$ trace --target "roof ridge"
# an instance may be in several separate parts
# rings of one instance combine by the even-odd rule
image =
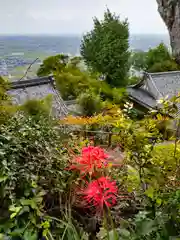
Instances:
[[[160,92],[152,78],[151,76],[150,79],[153,85],[156,89],[158,93],[159,93],[162,98],[163,96],[161,92]]]
[[[149,72],[151,73],[147,72],[148,75],[162,75],[167,74],[171,75],[172,74],[179,73],[180,75],[180,70],[176,71],[172,71],[160,72],[153,72],[155,73],[151,72],[153,73]]]
[[[156,90],[157,92],[160,96],[161,97],[163,97],[162,93],[161,93],[153,80],[152,75],[150,73],[146,72],[145,75],[146,73],[146,77],[147,75],[149,79],[152,83],[152,84]],[[153,93],[153,95],[154,95],[154,94]]]
[[[20,81],[16,81],[10,82],[10,89],[13,89],[24,88],[32,86],[36,86],[49,83],[53,83],[54,81],[52,76],[43,76],[45,77],[34,78]]]

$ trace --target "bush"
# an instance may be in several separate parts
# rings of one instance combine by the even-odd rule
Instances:
[[[77,101],[78,104],[80,105],[83,116],[91,116],[95,114],[98,114],[102,108],[102,103],[100,97],[92,92],[91,90],[87,90],[87,91],[79,95],[79,97]]]
[[[177,163],[177,158],[179,161],[180,157],[180,146],[179,144],[175,150],[175,145],[171,143],[164,143],[164,144],[157,146],[155,146],[155,147],[152,154],[153,158],[152,159],[153,163],[157,165],[165,174],[173,174],[176,169]]]
[[[51,212],[52,207],[59,203],[60,194],[66,185],[64,178],[69,173],[63,169],[67,165],[67,161],[66,157],[61,155],[61,151],[62,135],[52,120],[50,122],[47,118],[41,117],[39,119],[18,113],[5,124],[0,126],[0,210],[0,232],[6,235],[20,237],[19,239],[40,239],[40,234],[44,236],[48,234],[48,229],[50,225],[47,215],[52,213]]]
[[[9,89],[9,82],[5,81],[1,76],[0,78],[0,124],[6,123],[5,122],[16,112],[17,108],[14,106],[12,106],[11,100],[7,92]]]
[[[158,72],[175,71],[180,69],[180,68],[177,64],[173,58],[173,57],[166,46],[162,43],[157,46],[157,47],[149,49],[149,51],[147,52],[137,52],[135,53],[131,56],[130,61],[134,69],[139,71],[143,70],[149,72]]]
[[[68,62],[69,58],[67,55],[59,54],[60,55],[52,56],[51,56],[45,59],[40,67],[37,72],[37,75],[41,77],[42,76],[46,76],[52,74],[54,74],[54,72],[59,72],[63,71],[66,66]]]
[[[172,71],[176,71],[180,70],[180,68],[178,64],[173,60],[169,60],[165,61],[159,62],[153,64],[148,70],[150,72],[163,72]]]
[[[39,100],[34,99],[26,101],[21,107],[21,109],[29,115],[40,117],[41,116],[42,118],[42,116],[46,117],[50,116],[51,113],[50,113],[52,106],[52,96],[50,95],[43,99]]]

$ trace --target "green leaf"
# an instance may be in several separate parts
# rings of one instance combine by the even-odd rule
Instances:
[[[157,205],[159,205],[159,207],[162,203],[162,199],[158,198],[156,200]]]
[[[138,231],[140,235],[147,235],[151,233],[153,231],[154,231],[155,228],[154,221],[150,219],[146,219],[148,220],[143,220],[143,222],[141,222],[139,228],[138,226]]]
[[[11,214],[10,217],[12,220],[17,214],[17,212],[15,212]]]
[[[0,176],[0,183],[6,181],[8,177],[9,176]]]
[[[6,237],[2,234],[0,234],[0,240],[4,240],[5,238]]]
[[[0,152],[0,156],[4,156],[6,152],[5,151],[1,149]]]
[[[119,240],[119,236],[117,231],[115,230],[117,229],[114,229],[110,231],[109,234],[109,240]],[[108,236],[108,233],[107,234]]]
[[[145,192],[145,193],[149,198],[153,199],[154,197],[154,188],[153,187],[149,187]]]
[[[18,228],[14,229],[11,233],[8,234],[13,237],[20,236],[23,234],[24,230],[24,228]]]
[[[37,209],[37,205],[34,199],[21,199],[20,201],[23,206],[31,206],[32,209]]]
[[[19,213],[19,215],[21,215],[26,212],[30,212],[30,210],[29,206],[24,206]]]
[[[120,232],[121,236],[122,236],[129,239],[130,235],[130,232],[128,230],[124,229],[120,229]]]
[[[37,233],[32,231],[27,231],[29,230],[25,231],[23,238],[24,236],[24,240],[37,240],[38,238]]]
[[[20,207],[16,207],[13,205],[9,207],[9,209],[11,212],[15,212],[17,213],[22,209],[21,205]]]

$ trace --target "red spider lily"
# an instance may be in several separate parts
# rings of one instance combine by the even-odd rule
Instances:
[[[88,147],[84,147],[82,150],[82,155],[89,155],[97,159],[104,159],[108,157],[107,153],[106,155],[103,149],[99,147],[89,146]]]
[[[111,207],[115,205],[117,201],[117,197],[118,189],[115,181],[111,181],[109,178],[105,177],[100,177],[100,178],[91,182],[90,182],[88,186],[84,192],[85,196],[84,197],[85,201],[89,204],[93,204],[90,206],[101,207],[101,210],[104,206],[109,207]]]
[[[92,175],[96,170],[97,169],[105,168],[108,165],[106,159],[108,156],[109,155],[105,154],[104,150],[99,147],[90,146],[82,148],[82,154],[74,159],[74,163],[70,168],[70,170],[76,170],[80,171],[80,173],[85,175],[89,173],[90,174]]]

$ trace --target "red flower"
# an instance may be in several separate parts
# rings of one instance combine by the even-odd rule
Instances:
[[[76,170],[80,171],[80,173],[85,175],[89,173],[89,174],[93,174],[94,173],[96,169],[100,169],[105,167],[107,166],[107,162],[106,159],[108,156],[109,155],[105,154],[104,150],[98,147],[90,146],[88,147],[84,147],[80,156],[75,158],[74,161],[75,165],[74,163],[70,168],[72,170]]]
[[[92,204],[92,206],[99,207],[103,208],[103,206],[111,207],[115,205],[117,201],[116,202],[117,197],[118,189],[115,181],[111,181],[109,178],[105,177],[102,177],[98,179],[93,181],[90,183],[89,184],[87,188],[84,192],[85,196],[85,200],[88,204]]]

